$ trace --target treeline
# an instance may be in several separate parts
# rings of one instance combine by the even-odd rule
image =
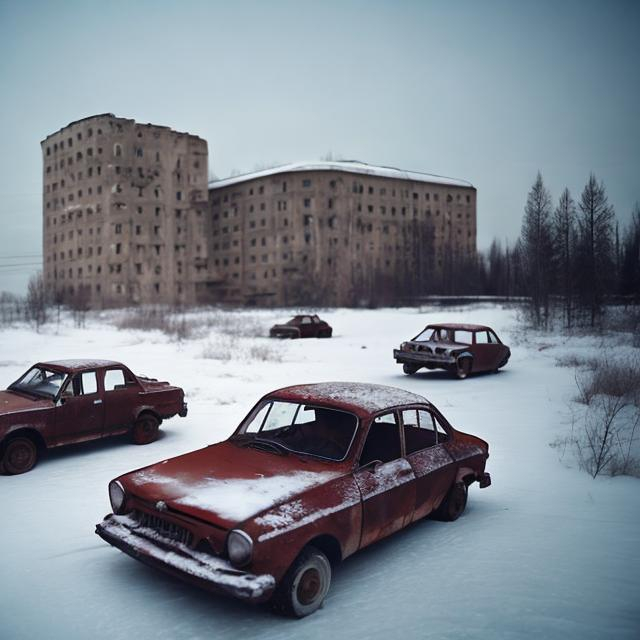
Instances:
[[[640,304],[640,205],[635,205],[629,224],[621,231],[613,207],[608,202],[605,186],[592,173],[577,201],[566,187],[555,204],[539,172],[527,196],[520,236],[513,245],[503,245],[496,239],[487,252],[471,259],[451,265],[451,286],[442,288],[442,293],[511,296],[525,296],[530,298],[529,310],[532,324],[538,327],[548,327],[558,319],[565,327],[584,326],[600,326],[606,302],[623,300],[631,304]]]

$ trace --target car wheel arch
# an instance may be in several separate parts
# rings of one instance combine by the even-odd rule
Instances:
[[[464,483],[467,487],[471,485],[477,479],[477,475],[475,471],[468,467],[463,467],[458,470],[456,477],[456,482]]]
[[[15,438],[21,437],[28,438],[34,442],[38,451],[41,452],[47,449],[47,444],[41,433],[36,429],[32,427],[20,427],[4,435],[6,436],[0,441],[0,453],[4,451],[4,449],[9,441]]]
[[[152,409],[148,407],[141,407],[137,412],[134,419],[134,423],[146,415],[150,415],[154,417],[160,425],[162,422],[162,418]]]
[[[314,547],[323,552],[333,567],[338,564],[343,560],[342,548],[339,541],[333,536],[329,534],[321,534],[307,541],[303,548],[310,546]]]

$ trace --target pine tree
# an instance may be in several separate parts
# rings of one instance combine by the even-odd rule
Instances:
[[[579,298],[582,306],[589,314],[591,326],[595,326],[596,320],[601,314],[605,295],[610,291],[614,276],[613,235],[614,209],[608,203],[604,184],[598,182],[594,174],[591,174],[583,190],[579,204],[578,229],[579,233],[577,259]]]
[[[640,302],[640,203],[636,203],[632,214],[630,223],[623,236],[621,253],[622,253],[620,273],[620,294],[633,298],[636,303]]]
[[[572,315],[574,283],[574,253],[576,241],[576,207],[568,189],[566,187],[561,195],[553,217],[552,229],[559,274],[557,285],[564,302],[564,312],[567,328],[572,328]]]
[[[534,323],[539,327],[544,317],[544,324],[548,325],[550,296],[554,277],[554,256],[550,218],[551,212],[551,197],[543,182],[540,172],[538,172],[536,179],[528,194],[521,234],[521,240],[522,260],[527,292],[531,299]]]

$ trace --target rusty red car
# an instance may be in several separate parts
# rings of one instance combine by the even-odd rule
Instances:
[[[0,470],[8,474],[20,474],[32,469],[43,451],[54,447],[128,433],[135,444],[146,444],[156,440],[161,421],[176,415],[187,416],[187,409],[182,388],[150,378],[135,375],[124,365],[116,361],[83,359],[79,360],[62,360],[37,363],[4,391],[0,391]]]
[[[429,401],[418,395],[388,386],[338,382],[291,386],[267,394],[255,405],[228,440],[119,476],[108,485],[112,512],[97,527],[95,532],[106,541],[138,560],[205,588],[253,602],[270,601],[276,611],[295,617],[307,616],[320,607],[331,584],[332,564],[428,515],[452,522],[464,512],[470,484],[488,487],[492,481],[485,469],[489,445],[483,440],[455,429]]]
[[[397,363],[402,364],[404,373],[412,375],[422,368],[433,369],[445,369],[462,380],[472,373],[491,371],[496,372],[507,364],[511,354],[509,347],[503,344],[493,329],[485,325],[449,323],[447,324],[429,324],[417,336],[401,344],[399,349],[394,349],[393,354]]]
[[[270,337],[285,338],[293,339],[314,337],[319,338],[331,338],[333,329],[327,322],[320,319],[319,316],[315,315],[297,315],[284,324],[277,324],[270,328]]]

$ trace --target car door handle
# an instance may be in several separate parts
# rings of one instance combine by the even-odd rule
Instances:
[[[94,400],[93,404],[95,405],[102,404],[102,400],[100,399],[96,400]]]

